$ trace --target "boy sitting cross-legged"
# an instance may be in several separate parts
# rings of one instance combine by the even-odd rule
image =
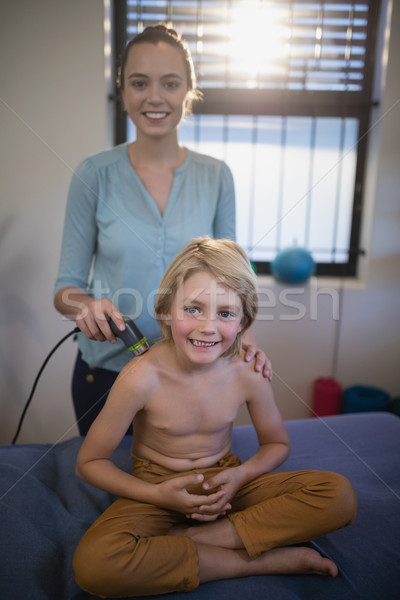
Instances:
[[[145,354],[132,360],[121,372],[111,391],[105,406],[87,434],[77,458],[77,474],[87,482],[120,497],[97,520],[83,537],[74,554],[74,566],[77,583],[91,594],[108,597],[137,596],[191,590],[206,581],[252,575],[315,573],[336,576],[338,571],[335,564],[312,549],[298,545],[353,522],[356,512],[356,497],[350,482],[341,475],[331,472],[309,471],[281,473],[272,472],[289,456],[289,438],[274,401],[270,383],[241,358],[241,334],[252,324],[257,312],[257,281],[245,253],[233,241],[198,238],[188,244],[171,263],[161,283],[154,308],[164,337]],[[242,464],[231,452],[231,438],[233,423],[240,407],[246,403],[259,440],[259,448],[253,456]],[[121,471],[110,460],[132,420],[134,430],[132,450],[133,468],[131,474]]]

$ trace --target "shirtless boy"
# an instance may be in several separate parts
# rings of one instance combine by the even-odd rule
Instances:
[[[74,555],[74,567],[77,583],[91,594],[108,597],[137,596],[191,590],[206,581],[252,575],[317,573],[321,575],[337,576],[337,565],[311,548],[297,545],[354,522],[356,511],[355,493],[349,481],[337,473],[314,471],[279,473],[273,472],[289,455],[289,438],[274,401],[270,383],[241,358],[241,336],[254,320],[257,312],[257,292],[256,279],[245,253],[232,241],[197,238],[188,244],[171,263],[162,280],[156,301],[155,311],[161,327],[163,339],[142,356],[131,361],[121,372],[103,409],[86,436],[77,459],[77,474],[86,481],[119,497],[95,522],[82,539]],[[232,427],[239,408],[246,403],[259,440],[259,448],[253,456],[242,464],[231,452]],[[134,431],[132,451],[133,469],[131,474],[121,471],[110,460],[132,420]]]

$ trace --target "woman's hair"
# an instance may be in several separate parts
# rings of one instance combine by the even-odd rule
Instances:
[[[248,257],[238,244],[228,239],[213,239],[209,237],[195,238],[182,249],[169,265],[161,281],[157,294],[155,304],[155,314],[161,329],[162,340],[168,342],[172,341],[171,329],[164,321],[165,317],[170,315],[172,303],[179,288],[189,276],[196,272],[207,271],[221,284],[233,290],[240,297],[244,314],[242,331],[238,334],[234,343],[222,356],[238,356],[241,351],[242,334],[253,322],[257,314],[258,304],[257,280]]]
[[[138,34],[126,45],[119,69],[118,68],[117,84],[119,89],[124,90],[125,84],[124,73],[130,49],[135,46],[141,43],[149,43],[155,45],[161,42],[167,43],[178,50],[183,60],[185,69],[188,92],[186,109],[186,113],[190,114],[194,101],[202,99],[202,93],[197,87],[195,71],[189,47],[179,34],[172,28],[162,23],[156,25],[146,27],[142,32]]]

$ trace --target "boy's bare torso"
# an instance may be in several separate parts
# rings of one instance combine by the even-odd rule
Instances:
[[[132,451],[135,456],[145,458],[176,471],[181,471],[212,466],[230,450],[232,427],[240,406],[246,402],[246,383],[250,377],[259,376],[254,370],[253,364],[245,363],[241,357],[236,359],[219,359],[219,365],[207,370],[207,376],[201,369],[195,374],[176,369],[171,357],[171,351],[166,352],[162,343],[158,348],[153,348],[141,370],[144,376],[148,373],[151,380],[144,408],[138,411],[134,419],[134,434]]]

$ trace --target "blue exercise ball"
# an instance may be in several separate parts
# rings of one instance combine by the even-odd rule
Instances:
[[[309,251],[304,248],[296,247],[285,249],[279,252],[271,264],[271,270],[274,277],[279,281],[283,283],[294,284],[300,284],[304,283],[315,273],[316,265]]]

